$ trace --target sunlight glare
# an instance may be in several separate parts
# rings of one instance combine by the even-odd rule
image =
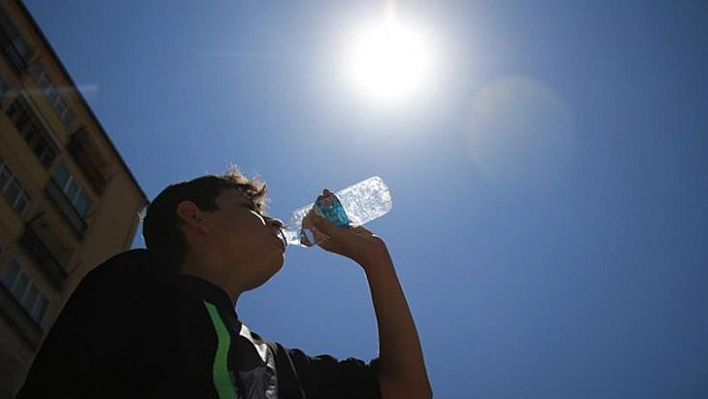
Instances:
[[[423,88],[430,66],[430,58],[428,48],[422,36],[414,30],[400,25],[390,18],[380,26],[370,27],[359,34],[354,44],[349,63],[353,81],[356,89],[381,100],[394,100],[413,93]]]

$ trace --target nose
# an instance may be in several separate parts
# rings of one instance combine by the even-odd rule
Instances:
[[[266,218],[266,224],[271,227],[273,227],[277,229],[282,229],[284,225],[282,221],[276,218]]]

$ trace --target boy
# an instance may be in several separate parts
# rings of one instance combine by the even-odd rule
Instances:
[[[427,398],[432,396],[414,323],[384,242],[365,228],[337,228],[322,217],[310,214],[306,221],[324,240],[317,245],[328,251],[350,258],[363,268],[369,285],[378,324],[380,351],[379,358],[368,364],[356,359],[337,360],[330,356],[311,357],[296,349],[288,349],[263,339],[240,322],[234,310],[240,294],[263,284],[283,266],[285,245],[282,239],[282,222],[264,215],[266,184],[232,171],[222,176],[209,175],[167,187],[148,207],[143,225],[147,250],[135,250],[117,255],[87,275],[68,303],[44,343],[18,397],[83,397],[276,398]]]

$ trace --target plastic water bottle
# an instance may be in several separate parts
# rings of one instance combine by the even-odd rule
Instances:
[[[319,200],[314,203],[296,209],[287,220],[283,232],[286,242],[290,245],[308,246],[306,242],[315,243],[311,232],[301,226],[304,218],[310,211],[323,216],[339,227],[353,227],[363,225],[389,212],[392,207],[392,199],[389,189],[380,177],[374,176],[338,191],[331,196]]]

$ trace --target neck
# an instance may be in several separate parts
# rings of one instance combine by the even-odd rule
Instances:
[[[239,296],[243,290],[239,288],[234,279],[233,273],[224,272],[225,268],[221,267],[222,263],[215,259],[211,259],[207,256],[190,256],[188,253],[180,273],[200,278],[209,282],[223,289],[227,294],[235,307]]]

